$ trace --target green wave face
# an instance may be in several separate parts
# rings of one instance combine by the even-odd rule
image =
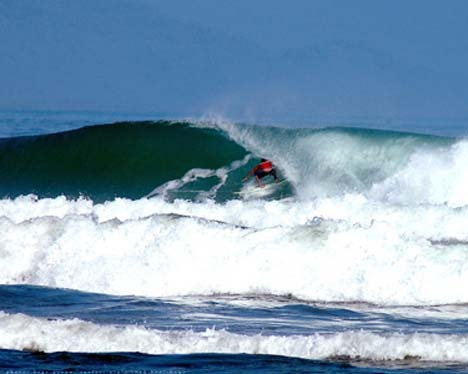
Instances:
[[[261,157],[271,159],[277,167],[280,177],[288,181],[270,195],[259,197],[271,199],[294,196],[301,199],[341,195],[345,193],[359,193],[371,198],[404,202],[414,200],[414,196],[423,196],[422,201],[439,201],[450,195],[450,185],[441,192],[437,188],[445,183],[458,184],[457,175],[462,175],[466,162],[465,150],[468,146],[464,140],[378,130],[341,128],[297,129],[236,124],[199,124],[184,122],[159,121],[155,122],[131,122],[92,126],[71,131],[47,135],[0,139],[0,197],[15,197],[32,193],[41,198],[64,195],[70,199],[83,195],[98,203],[118,197],[136,199],[147,196],[161,196],[170,201],[175,199],[202,200],[210,198],[220,202],[244,197],[238,193],[248,186],[242,184],[242,179]],[[429,179],[433,189],[419,190]]]
[[[171,180],[179,178],[192,168],[217,169],[247,155],[245,149],[229,139],[217,130],[194,128],[187,123],[155,122],[122,123],[85,127],[77,130],[47,135],[4,139],[0,141],[0,195],[11,197],[33,193],[41,197],[51,197],[62,195],[73,198],[85,195],[96,201],[102,201],[116,197],[139,198],[146,195],[157,186]]]

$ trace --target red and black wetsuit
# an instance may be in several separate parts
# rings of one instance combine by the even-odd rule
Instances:
[[[276,172],[271,161],[266,160],[257,165],[254,169],[254,175],[261,179],[262,178],[268,175],[272,175],[276,180],[277,178]]]

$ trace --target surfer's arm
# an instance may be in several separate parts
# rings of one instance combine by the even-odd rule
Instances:
[[[273,168],[271,172],[271,174],[274,178],[275,182],[277,183],[279,182],[279,178],[278,177],[275,169]]]
[[[256,178],[258,185],[260,188],[264,188],[265,186],[261,181],[261,180],[257,175]]]
[[[255,167],[251,169],[243,179],[242,181],[244,182],[250,178],[255,172],[257,169],[257,167]]]

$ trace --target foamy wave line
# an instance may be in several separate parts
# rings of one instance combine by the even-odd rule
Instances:
[[[192,182],[198,179],[206,179],[215,176],[219,179],[219,183],[215,185],[208,191],[199,191],[198,200],[204,200],[210,198],[214,198],[217,192],[226,182],[229,173],[247,164],[251,157],[251,154],[245,156],[242,160],[233,161],[228,167],[222,167],[216,170],[195,168],[190,170],[181,178],[169,181],[160,186],[159,186],[146,196],[147,199],[156,196],[166,198],[169,191],[178,189],[184,186],[188,183]]]
[[[291,294],[300,299],[330,301],[365,301],[378,304],[415,305],[467,303],[468,291],[459,285],[468,282],[468,262],[466,222],[467,211],[445,207],[424,207],[416,209],[369,205],[364,199],[338,200],[329,199],[307,204],[280,202],[232,202],[225,204],[210,202],[199,204],[181,201],[170,204],[161,200],[151,201],[144,199],[137,201],[122,200],[96,205],[86,200],[73,202],[58,198],[49,200],[2,201],[6,214],[0,217],[0,282],[4,284],[28,284],[78,289],[85,291],[124,295],[128,294],[161,297],[178,295],[245,294],[257,293],[278,295]]]
[[[331,334],[296,335],[286,336],[244,335],[232,333],[225,330],[208,329],[202,332],[189,330],[177,331],[165,331],[149,329],[142,326],[103,326],[77,319],[65,320],[50,320],[19,314],[8,314],[0,311],[0,349],[28,350],[48,352],[66,351],[73,352],[138,352],[152,354],[228,353],[266,354],[313,359],[324,359],[336,356],[374,360],[401,360],[410,356],[425,361],[449,361],[468,362],[468,335],[406,334],[397,333],[385,334],[378,334],[366,331],[349,331]]]

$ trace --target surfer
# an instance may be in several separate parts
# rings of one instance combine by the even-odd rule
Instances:
[[[243,180],[244,183],[247,180],[253,175],[255,175],[257,182],[259,187],[264,187],[264,185],[261,181],[261,179],[269,175],[273,176],[276,183],[280,182],[272,162],[266,159],[262,158],[259,164],[250,170]]]

